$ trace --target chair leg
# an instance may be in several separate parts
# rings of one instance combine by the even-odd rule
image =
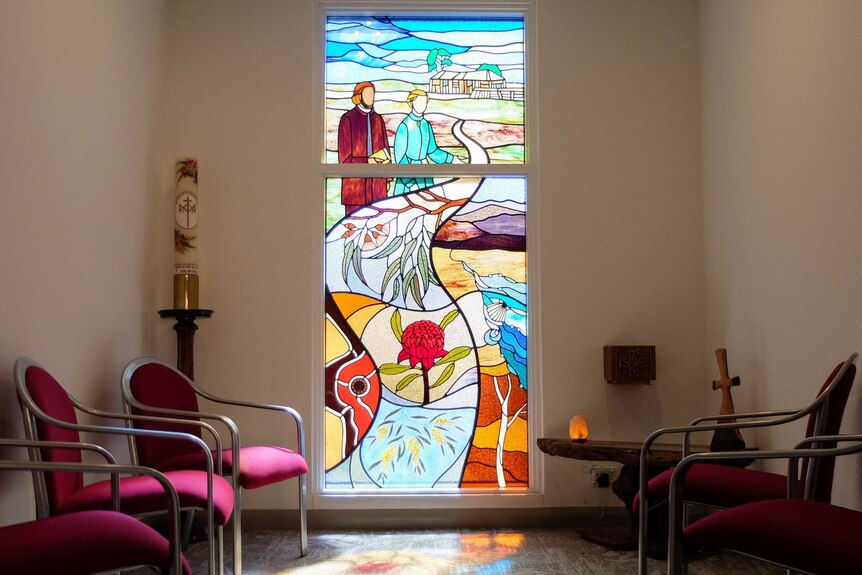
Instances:
[[[235,504],[233,516],[234,551],[234,575],[242,575],[242,553],[241,530],[241,496],[242,488],[237,484],[235,487]]]
[[[668,575],[686,575],[687,571],[687,566],[683,558],[682,540],[684,513],[685,505],[682,493],[674,494],[672,488],[669,508],[668,531],[668,549],[667,553],[668,567]]]
[[[224,527],[220,524],[217,529],[218,529],[217,536],[218,560],[219,564],[218,569],[219,575],[224,575],[224,555],[225,551],[224,542]]]
[[[299,476],[299,501],[300,523],[300,556],[304,558],[307,554],[308,539],[307,528],[307,516],[306,493],[306,486],[307,474],[303,474]]]
[[[214,574],[223,575],[222,571],[218,570],[218,557],[221,553],[221,549],[217,549],[214,525],[214,521],[212,516],[208,511],[207,526],[207,541],[209,553],[209,573]]]
[[[648,522],[649,518],[648,513],[649,509],[648,507],[647,490],[641,487],[638,520],[638,562],[637,575],[646,575],[648,567],[648,540],[649,536],[648,529]]]
[[[639,519],[638,524],[638,564],[637,575],[646,575],[648,562],[647,555],[647,544],[648,532],[646,526],[646,519]]]

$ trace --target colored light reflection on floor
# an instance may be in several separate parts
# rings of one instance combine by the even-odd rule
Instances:
[[[309,535],[308,556],[298,558],[299,538],[296,530],[273,530],[248,531],[243,538],[245,575],[586,575],[630,575],[637,571],[637,552],[611,550],[581,539],[573,529],[484,530],[416,530],[382,531],[368,530],[312,531]],[[785,575],[783,569],[735,554],[720,553],[691,564],[689,571],[692,575]],[[206,542],[191,544],[185,554],[195,573],[206,573],[209,554]],[[666,569],[666,562],[652,562],[650,573],[656,575]],[[150,570],[138,569],[128,575],[151,575]],[[231,537],[226,537],[226,549],[232,549]]]
[[[513,573],[514,563],[508,557],[518,552],[524,542],[524,535],[520,533],[466,533],[457,535],[454,541],[452,536],[445,536],[440,540],[429,539],[428,549],[414,550],[371,550],[356,554],[346,554],[282,571],[278,575],[464,575],[468,574],[483,575],[499,575]]]
[[[374,575],[378,574],[395,575],[440,575],[452,573],[452,566],[449,561],[431,557],[425,554],[408,551],[371,551],[354,555],[343,555],[312,564],[283,571],[278,575],[350,575],[355,574]]]
[[[493,575],[509,573],[513,573],[513,562],[505,558],[518,552],[524,542],[524,535],[520,533],[466,533],[460,535],[461,553],[464,560],[460,565],[469,564],[468,569],[463,571],[455,571],[455,573],[474,573],[478,575]]]

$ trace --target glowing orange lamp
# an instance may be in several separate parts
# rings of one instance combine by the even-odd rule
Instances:
[[[579,415],[575,415],[569,422],[569,437],[574,441],[586,441],[588,438],[588,430],[586,422],[583,416]]]

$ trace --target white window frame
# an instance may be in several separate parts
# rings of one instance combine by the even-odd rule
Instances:
[[[314,19],[314,49],[311,92],[314,114],[314,144],[320,153],[320,162],[315,166],[319,187],[309,193],[323,193],[327,177],[377,177],[392,176],[392,166],[368,164],[325,164],[325,22],[328,15],[452,15],[523,16],[525,27],[525,161],[524,165],[504,164],[485,164],[480,169],[469,164],[398,165],[398,175],[433,177],[519,176],[527,179],[528,339],[528,442],[529,488],[465,489],[353,490],[347,492],[325,488],[324,423],[324,338],[323,333],[325,272],[324,267],[324,233],[316,237],[315,252],[321,267],[312,288],[317,296],[313,324],[315,328],[311,372],[314,376],[311,411],[311,432],[307,452],[311,466],[311,507],[319,509],[394,509],[543,507],[544,482],[543,459],[536,443],[542,429],[541,317],[540,306],[539,216],[538,121],[536,27],[536,0],[475,0],[464,2],[453,0],[316,0]]]

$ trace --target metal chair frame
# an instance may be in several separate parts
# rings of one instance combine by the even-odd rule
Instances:
[[[746,451],[703,453],[693,454],[686,457],[676,466],[671,479],[670,488],[669,540],[668,555],[668,575],[685,575],[687,562],[683,555],[682,543],[684,506],[684,478],[691,466],[699,462],[708,463],[737,459],[788,459],[788,498],[799,498],[798,488],[799,474],[798,467],[800,458],[818,459],[862,452],[862,434],[850,435],[812,436],[798,443],[794,449],[752,452]],[[815,445],[830,442],[855,442],[855,445],[831,448],[803,447],[809,444]],[[797,573],[805,573],[798,568],[767,560],[749,554],[741,553],[778,566]]]
[[[99,410],[82,405],[70,397],[78,410],[101,418],[123,420],[127,429],[133,429],[131,421],[145,421],[189,425],[203,428],[213,437],[218,460],[214,459],[214,473],[222,476],[222,444],[221,439],[216,429],[206,422],[173,418],[137,415],[129,413],[116,413]],[[184,549],[190,537],[194,513],[194,508],[187,511],[189,515],[185,522],[182,540]],[[223,574],[223,559],[222,555],[223,543],[223,529],[220,525],[217,532],[220,563],[219,572]],[[135,464],[139,464],[133,451],[134,447],[134,435],[128,437],[131,461]]]
[[[192,380],[173,366],[157,358],[143,357],[130,362],[124,371],[122,382],[122,393],[125,412],[130,413],[132,408],[152,413],[186,417],[193,417],[218,421],[226,427],[231,437],[232,468],[231,477],[235,492],[233,519],[234,539],[234,573],[238,575],[242,574],[241,525],[241,489],[239,482],[241,438],[239,428],[231,418],[220,414],[179,410],[153,407],[139,402],[133,395],[131,389],[131,379],[134,372],[143,365],[152,363],[167,367],[183,378],[197,395],[213,403],[281,412],[292,417],[296,425],[297,441],[297,453],[305,458],[305,432],[303,420],[299,412],[288,406],[250,402],[223,398],[213,395],[200,387]],[[306,492],[307,474],[298,475],[299,491],[300,535],[300,554],[303,558],[307,553],[307,515]],[[129,438],[133,461],[137,462],[137,451],[134,445],[133,438]]]
[[[109,462],[102,464],[86,464],[82,463],[0,460],[0,470],[27,471],[40,475],[47,471],[106,473],[111,475],[113,511],[119,511],[119,474],[147,475],[157,480],[164,489],[168,498],[169,535],[168,539],[171,559],[171,575],[182,575],[182,557],[179,538],[179,514],[180,506],[177,492],[166,476],[160,472],[151,468],[133,465],[118,465],[108,451],[96,445],[85,443],[57,442],[49,442],[29,440],[16,440],[0,439],[0,446],[17,447],[26,447],[31,450],[49,447],[95,451],[104,457]]]
[[[202,439],[192,434],[151,430],[131,429],[127,427],[119,427],[79,424],[74,424],[53,418],[38,407],[30,394],[26,384],[26,372],[29,367],[44,369],[39,363],[29,358],[23,357],[17,360],[15,366],[15,378],[19,401],[23,413],[25,435],[29,441],[38,441],[42,446],[46,443],[38,439],[36,429],[36,419],[40,420],[54,426],[79,432],[101,433],[113,435],[153,437],[189,441],[195,444],[205,453],[207,465],[207,501],[206,512],[208,532],[209,560],[209,573],[215,575],[217,565],[219,574],[223,573],[223,527],[214,525],[213,480],[214,467],[212,455],[209,447]],[[64,390],[70,401],[77,410],[96,416],[126,421],[133,420],[165,420],[169,422],[202,426],[215,435],[220,455],[221,446],[215,429],[203,422],[193,422],[102,411],[87,407]],[[43,473],[34,474],[34,491],[36,499],[37,518],[50,516],[45,478]],[[41,454],[39,449],[30,447],[30,457],[32,462],[41,462]],[[112,475],[112,486],[118,485],[118,478]],[[113,497],[119,497],[119,492],[115,489]],[[64,447],[65,442],[55,442]],[[218,547],[216,543],[216,533],[218,533]],[[132,465],[139,467],[135,460]],[[100,452],[107,451],[99,447]],[[85,442],[83,445],[94,446]],[[221,468],[219,460],[219,472]]]
[[[638,575],[647,574],[648,515],[649,507],[647,490],[648,478],[648,457],[651,446],[659,437],[669,434],[683,434],[683,458],[690,457],[690,435],[694,432],[765,427],[785,424],[802,418],[819,409],[816,419],[813,436],[820,436],[827,423],[828,403],[829,397],[846,372],[859,356],[853,352],[843,364],[830,383],[816,398],[811,404],[802,408],[698,417],[687,426],[671,427],[656,430],[646,437],[641,450],[640,459],[638,525]],[[810,496],[813,492],[819,465],[809,463],[806,485],[806,496]],[[753,420],[728,423],[700,424],[711,421],[723,421],[728,419]],[[751,454],[751,452],[732,452],[737,453]],[[707,455],[722,455],[729,452]]]

